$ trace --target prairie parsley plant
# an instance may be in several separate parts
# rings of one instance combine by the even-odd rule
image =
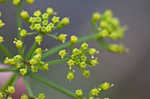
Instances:
[[[89,35],[82,37],[77,37],[75,33],[70,37],[64,33],[55,33],[55,31],[66,27],[70,22],[70,18],[66,17],[62,17],[58,16],[53,8],[47,8],[43,13],[39,9],[33,12],[30,16],[28,12],[22,8],[22,3],[26,3],[31,4],[35,2],[35,0],[0,0],[0,3],[6,3],[11,1],[14,6],[16,6],[17,14],[18,31],[16,31],[18,36],[14,38],[13,44],[17,47],[18,53],[15,55],[7,50],[3,43],[4,43],[6,38],[0,35],[0,50],[4,55],[5,57],[1,64],[5,64],[9,66],[9,68],[0,68],[0,72],[5,72],[12,71],[13,74],[0,90],[0,99],[12,99],[12,96],[15,92],[15,84],[19,77],[22,77],[24,80],[28,94],[22,93],[21,99],[45,99],[46,97],[44,93],[39,93],[38,95],[34,95],[27,79],[29,77],[36,80],[41,83],[53,88],[58,91],[68,96],[73,99],[109,99],[108,97],[102,98],[101,95],[103,92],[108,90],[114,86],[114,84],[107,82],[100,83],[99,85],[93,86],[93,89],[90,89],[88,94],[85,94],[82,89],[78,88],[73,92],[70,91],[44,78],[37,75],[40,70],[45,72],[49,70],[49,66],[64,63],[66,63],[66,68],[68,68],[68,72],[66,75],[66,80],[73,80],[75,77],[75,73],[78,73],[76,69],[80,70],[80,74],[84,77],[88,79],[90,76],[90,69],[95,68],[96,65],[100,63],[98,56],[102,51],[95,48],[91,48],[87,41],[94,40],[99,44],[102,49],[111,52],[115,53],[120,54],[127,52],[127,49],[121,44],[110,44],[107,39],[115,40],[122,39],[124,35],[125,27],[121,27],[119,20],[112,14],[111,10],[107,10],[103,13],[96,12],[92,14],[91,23],[93,33]],[[63,43],[55,47],[50,49],[44,50],[39,46],[43,44],[44,36],[47,36],[57,41]],[[24,39],[30,36],[34,37],[34,42],[30,49],[25,54],[25,46]],[[47,61],[44,60],[49,56],[53,55],[57,55],[61,58]],[[0,11],[0,28],[4,28],[3,27],[8,24],[4,22],[2,18],[2,14]],[[23,27],[22,21],[29,25],[28,29]],[[77,43],[80,47],[76,47]],[[47,99],[51,99],[48,96]]]

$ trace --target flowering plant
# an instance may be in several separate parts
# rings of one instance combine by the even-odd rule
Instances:
[[[34,3],[34,0],[12,0],[12,4],[17,7],[17,19],[18,29],[17,33],[18,37],[14,38],[13,44],[16,46],[18,53],[17,55],[13,55],[13,53],[10,53],[3,44],[4,38],[0,35],[0,51],[2,51],[6,58],[1,62],[11,67],[7,68],[0,68],[0,72],[4,72],[11,71],[14,73],[7,82],[0,90],[0,99],[12,99],[12,94],[16,93],[14,87],[19,77],[22,77],[24,80],[28,94],[22,93],[20,99],[45,99],[45,95],[43,93],[39,93],[37,96],[33,94],[32,90],[28,81],[26,77],[30,77],[44,84],[57,90],[58,91],[75,99],[100,99],[100,93],[108,90],[115,85],[109,82],[104,82],[98,85],[89,91],[88,95],[84,94],[83,89],[77,89],[73,92],[70,91],[44,78],[37,75],[39,71],[48,71],[49,66],[64,63],[66,63],[68,68],[68,72],[66,75],[66,79],[73,80],[75,76],[76,69],[79,69],[81,73],[84,77],[89,78],[90,74],[90,68],[94,67],[99,63],[99,59],[97,55],[101,53],[101,51],[94,48],[90,48],[86,42],[90,40],[96,40],[103,50],[106,50],[110,52],[121,54],[127,52],[127,49],[121,44],[108,44],[107,39],[115,40],[123,38],[124,34],[125,28],[120,25],[118,18],[114,17],[113,13],[109,10],[107,10],[103,13],[95,12],[92,17],[91,22],[93,34],[78,38],[75,34],[69,37],[67,34],[56,34],[55,31],[64,28],[69,25],[70,21],[69,17],[59,17],[53,8],[47,8],[44,13],[39,10],[35,11],[30,16],[28,12],[22,9],[22,3],[26,2],[26,3],[30,4]],[[57,41],[63,43],[51,49],[44,49],[39,46],[43,43],[43,36],[47,36]],[[28,37],[30,36],[35,37],[34,42],[30,49],[25,54],[25,47],[24,38]],[[61,58],[53,60],[45,61],[46,57],[56,54]],[[22,21],[26,22],[29,26],[29,31],[22,26]],[[6,24],[0,18],[0,28],[4,27]],[[9,2],[11,0],[0,0],[1,3]],[[80,47],[76,47],[74,46],[80,43]],[[0,11],[0,17],[3,15]],[[110,99],[106,97],[105,99]]]

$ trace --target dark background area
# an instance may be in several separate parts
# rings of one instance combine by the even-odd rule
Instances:
[[[42,71],[41,76],[45,77],[54,82],[64,87],[73,91],[78,88],[82,88],[86,93],[92,88],[96,85],[105,81],[109,81],[114,83],[115,87],[111,90],[105,93],[106,97],[107,95],[114,99],[149,99],[150,95],[149,93],[150,85],[150,77],[149,79],[150,71],[149,63],[150,55],[150,48],[149,44],[150,40],[150,35],[149,31],[150,27],[150,0],[38,0],[32,5],[24,4],[23,9],[27,10],[31,13],[37,9],[41,9],[41,11],[45,11],[46,7],[53,7],[57,11],[59,16],[67,16],[71,18],[71,24],[64,29],[63,29],[58,32],[62,33],[66,33],[70,34],[74,33],[80,37],[91,33],[90,20],[93,12],[97,11],[99,12],[103,12],[107,9],[111,9],[114,13],[115,16],[119,17],[121,24],[128,26],[128,31],[125,32],[125,37],[121,42],[129,48],[130,52],[127,54],[119,55],[106,52],[100,54],[101,61],[99,65],[95,68],[91,70],[91,75],[90,79],[86,79],[82,77],[80,73],[76,74],[75,80],[68,82],[65,78],[67,71],[66,65],[64,64],[59,65],[51,67],[48,73]],[[17,29],[16,24],[16,14],[15,7],[10,4],[0,4],[0,10],[4,13],[2,18],[7,25],[2,29],[2,35],[7,36],[6,43],[4,44],[8,45],[9,50],[14,51],[15,49],[14,45],[12,45],[12,41],[16,34]],[[47,96],[47,99],[70,99],[70,98],[56,91],[36,82],[37,81],[31,80],[32,86],[35,93],[41,92],[45,92]],[[55,42],[53,39],[45,38],[45,42],[43,47],[53,48],[59,42]],[[99,47],[95,42],[89,42],[91,47]],[[25,42],[31,46],[31,42],[32,42],[31,38],[27,38]],[[51,58],[47,59],[51,61]],[[23,26],[27,27],[26,25]]]

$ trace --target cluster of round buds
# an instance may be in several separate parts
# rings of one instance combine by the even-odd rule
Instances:
[[[121,26],[119,20],[115,17],[113,15],[111,11],[110,10],[106,10],[103,14],[101,14],[97,12],[93,14],[92,23],[94,24],[98,24],[99,32],[100,32],[100,36],[104,38],[108,38],[113,39],[113,40],[122,38],[124,34],[125,28]]]
[[[101,84],[96,88],[91,89],[89,95],[88,99],[97,99],[100,94],[102,91],[106,91],[113,87],[115,85],[113,84],[108,83],[110,82],[105,82]],[[105,98],[104,97],[104,99],[105,99]],[[108,99],[109,99],[109,98],[108,97]]]
[[[15,88],[12,86],[8,86],[8,88],[1,92],[0,90],[0,99],[12,99],[12,96],[11,95],[15,93]]]
[[[22,95],[20,99],[45,99],[45,94],[41,93],[39,93],[37,97],[29,97],[28,95],[24,94]]]
[[[53,8],[47,8],[45,13],[43,13],[39,10],[36,11],[32,14],[34,15],[30,17],[27,11],[22,11],[20,14],[20,15],[24,20],[30,24],[31,24],[29,28],[33,31],[35,31],[41,34],[48,34],[57,29],[63,28],[65,26],[70,23],[69,18],[65,17],[61,19],[59,19],[61,18],[56,16],[56,12],[54,12]],[[51,20],[50,18],[51,15]]]
[[[67,78],[68,80],[72,80],[74,78],[74,74],[75,70],[73,69],[75,66],[79,68],[81,70],[83,77],[84,75],[87,79],[89,77],[90,73],[91,72],[87,69],[89,65],[90,66],[92,66],[93,67],[97,65],[98,63],[98,59],[99,58],[95,57],[95,53],[96,54],[99,52],[94,48],[88,48],[88,44],[87,43],[83,43],[80,47],[81,48],[75,48],[71,50],[72,52],[71,51],[70,56],[65,49],[64,49],[59,52],[59,56],[62,58],[66,58],[67,57],[68,59],[67,64],[69,68],[69,73],[68,71]]]
[[[2,28],[5,24],[0,18],[0,28]],[[2,14],[0,11],[0,16],[1,18]]]
[[[24,59],[23,58],[21,55],[17,55],[11,58],[6,57],[4,61],[4,63],[12,66],[15,67],[18,72],[21,72],[19,73],[23,76],[31,72],[33,73],[38,72],[39,68],[40,69],[45,71],[48,70],[48,64],[44,62],[41,60],[42,50],[41,48],[37,48],[34,52],[34,54],[30,60],[28,61]]]
[[[12,4],[15,5],[17,5],[21,3],[23,1],[21,0],[12,0]],[[35,0],[25,0],[26,3],[31,4],[35,2]],[[0,3],[4,3],[8,0],[0,0]]]

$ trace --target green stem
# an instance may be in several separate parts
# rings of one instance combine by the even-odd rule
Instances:
[[[0,45],[0,49],[7,57],[11,57],[12,56],[10,52],[1,44]]]
[[[45,58],[52,55],[57,53],[58,51],[67,47],[71,45],[71,44],[72,43],[69,42],[65,43],[61,45],[51,49],[42,55],[42,58]],[[85,41],[96,39],[98,34],[91,34],[93,35],[84,36],[86,37],[81,37],[76,44],[78,43],[87,42]]]
[[[46,79],[39,77],[41,76],[31,75],[31,79],[32,78],[50,87],[53,88],[62,93],[75,99],[77,99],[76,95],[70,91],[52,82]]]
[[[5,72],[12,71],[16,71],[16,69],[14,68],[0,68],[0,72]]]
[[[34,96],[31,88],[29,83],[26,76],[25,78],[24,76],[24,82],[28,91],[29,96],[32,97]]]
[[[9,79],[7,82],[8,83],[4,83],[6,84],[2,87],[1,91],[5,91],[8,87],[9,86],[14,86],[16,82],[19,77],[20,76],[16,73],[14,73]]]
[[[27,54],[26,59],[30,59],[33,53],[37,46],[37,43],[35,41],[32,46],[29,50]]]
[[[47,62],[49,65],[61,64],[62,63],[67,61],[69,59],[67,58],[63,59],[58,59]]]
[[[52,38],[57,40],[57,36],[52,34],[47,34],[48,36]]]

